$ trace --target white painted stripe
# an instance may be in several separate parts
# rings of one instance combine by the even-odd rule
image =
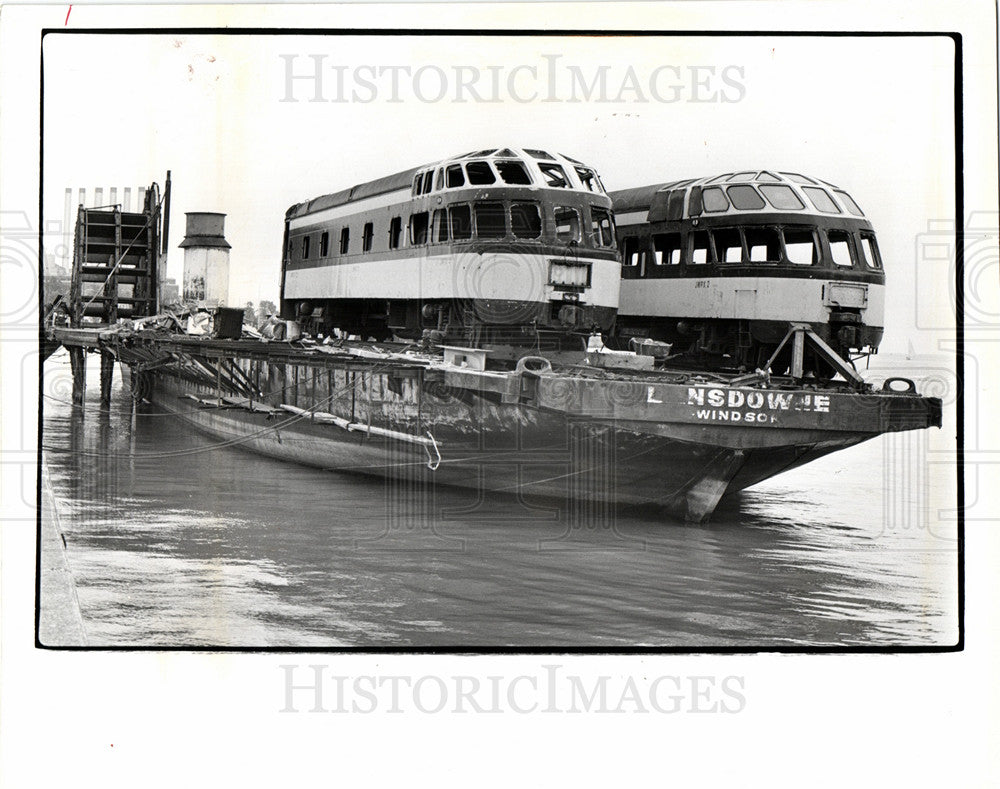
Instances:
[[[638,316],[745,319],[813,322],[827,322],[830,312],[823,300],[823,288],[830,280],[793,279],[774,277],[690,277],[679,279],[630,279],[622,281],[619,311],[621,315]],[[884,326],[884,285],[868,284],[868,307],[861,312],[864,323],[873,326]]]
[[[289,221],[289,226],[292,230],[353,215],[410,201],[411,187],[379,195],[318,211],[310,214],[297,217]]]
[[[285,297],[289,299],[354,298],[410,299],[487,299],[544,302],[562,299],[562,293],[548,285],[550,256],[502,253],[444,255],[363,262],[288,271],[285,282]],[[591,287],[580,294],[580,304],[615,308],[619,302],[620,267],[616,260],[592,260]]]

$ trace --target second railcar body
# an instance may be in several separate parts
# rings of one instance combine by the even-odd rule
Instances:
[[[872,225],[848,193],[824,181],[800,174],[755,170],[612,192],[622,259],[622,279],[617,330],[619,338],[648,337],[674,343],[674,352],[727,366],[752,368],[766,363],[792,324],[807,324],[842,356],[876,351],[883,332],[885,274]]]
[[[555,336],[606,330],[613,324],[618,302],[620,278],[611,203],[594,169],[568,157],[537,149],[499,148],[470,153],[399,173],[292,206],[286,214],[281,314],[323,327],[382,338],[395,335],[412,339],[433,331],[436,338],[473,344],[537,342],[540,332]]]

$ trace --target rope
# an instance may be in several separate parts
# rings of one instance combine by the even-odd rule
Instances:
[[[431,440],[436,457],[436,459],[432,459],[429,449],[424,444],[424,449],[428,458],[427,466],[432,471],[436,471],[441,464],[442,458],[436,441],[433,435],[430,431],[425,431],[427,435]]]

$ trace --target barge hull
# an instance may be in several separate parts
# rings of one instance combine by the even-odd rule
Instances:
[[[683,426],[671,437],[667,425],[655,424],[645,433],[633,421],[624,426],[611,419],[587,419],[511,405],[479,421],[478,428],[436,421],[430,412],[422,422],[433,442],[417,444],[316,422],[307,415],[286,412],[266,414],[238,407],[204,405],[186,396],[192,393],[182,379],[160,373],[154,380],[150,400],[225,446],[234,446],[272,457],[328,470],[377,476],[421,487],[437,484],[568,502],[582,502],[597,505],[658,507],[690,522],[702,522],[709,517],[722,497],[837,450],[871,438],[871,434],[846,432],[805,443],[751,448],[726,446],[710,435],[703,441],[692,441]],[[413,423],[396,425],[398,432],[413,431]],[[495,411],[495,405],[481,402],[479,411]]]
[[[148,399],[214,438],[218,443],[316,467],[407,481],[407,486],[439,484],[532,497],[601,504],[601,513],[616,505],[658,506],[688,521],[705,522],[722,498],[780,473],[882,434],[941,425],[941,399],[919,396],[912,385],[904,393],[846,384],[828,386],[755,374],[726,379],[714,374],[650,369],[628,370],[566,364],[555,370],[546,359],[524,358],[511,370],[490,370],[464,348],[457,358],[398,346],[363,343],[305,344],[196,337],[166,331],[111,327],[92,329],[56,329],[53,337],[72,347],[112,356],[124,365],[135,399]]]

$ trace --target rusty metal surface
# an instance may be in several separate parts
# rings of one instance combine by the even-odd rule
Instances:
[[[443,356],[409,347],[347,342],[323,346],[253,339],[227,340],[146,329],[135,332],[121,325],[89,329],[53,328],[54,336],[83,355],[85,349],[112,356],[129,367],[134,397],[148,398],[204,431],[257,452],[310,465],[380,475],[395,474],[395,463],[424,465],[443,484],[475,487],[486,477],[489,488],[550,496],[595,494],[607,486],[583,484],[589,460],[553,475],[554,458],[566,459],[569,443],[582,441],[613,460],[614,488],[635,503],[652,502],[697,521],[708,518],[721,497],[788,469],[883,433],[941,425],[941,401],[911,391],[854,391],[846,383],[826,387],[759,375],[725,376],[674,370],[620,370],[522,361],[513,369],[480,370],[445,364]]]

